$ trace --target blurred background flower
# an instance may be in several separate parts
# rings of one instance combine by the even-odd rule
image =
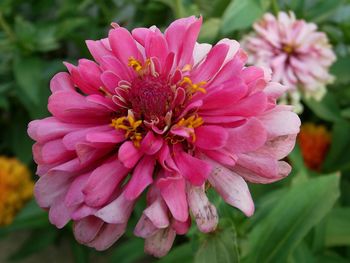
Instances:
[[[16,215],[19,211],[32,196],[34,183],[31,178],[31,174],[26,166],[15,158],[9,158],[4,156],[0,156],[0,226],[7,225],[11,223]]]
[[[311,123],[306,123],[302,125],[301,130],[298,136],[298,141],[300,145],[301,150],[304,161],[307,167],[314,170],[318,171],[320,170],[328,152],[331,142],[331,136],[327,128],[323,125],[318,125]]]
[[[288,13],[284,12],[280,12],[275,16],[269,13],[264,15],[262,19],[255,23],[253,27],[255,31],[243,39],[243,46],[250,55],[250,63],[270,67],[273,73],[273,80],[281,82],[285,85],[290,88],[290,95],[285,97],[285,103],[291,102],[296,106],[295,110],[301,113],[302,105],[300,104],[301,94],[308,98],[312,97],[320,101],[326,92],[326,85],[333,82],[333,77],[329,72],[329,68],[334,62],[336,58],[326,34],[317,30],[317,25],[313,23],[309,23],[304,20],[300,20],[296,19],[295,14],[291,11]]]

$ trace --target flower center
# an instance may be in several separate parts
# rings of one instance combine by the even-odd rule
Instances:
[[[205,84],[205,80],[194,84],[189,76],[182,76],[183,72],[190,70],[190,65],[183,67],[187,70],[177,71],[173,75],[165,76],[156,72],[156,67],[152,59],[146,59],[143,63],[130,56],[128,66],[132,68],[136,74],[134,78],[131,82],[125,81],[121,81],[116,89],[116,94],[112,97],[115,103],[128,110],[128,115],[119,117],[112,119],[111,126],[118,130],[123,130],[125,133],[125,138],[130,139],[136,147],[139,147],[143,137],[148,129],[152,129],[156,133],[161,134],[173,144],[181,142],[187,139],[191,142],[196,141],[195,129],[203,124],[203,119],[193,112],[187,112],[187,114],[179,119],[183,109],[196,93],[206,93]]]
[[[128,100],[131,104],[131,106],[136,118],[146,120],[147,122],[151,122],[156,120],[163,121],[163,119],[166,114],[170,109],[170,105],[174,97],[174,93],[171,89],[166,80],[161,77],[155,77],[150,75],[146,75],[141,78],[135,78],[131,84],[131,87],[128,94]]]
[[[294,47],[293,46],[289,44],[286,44],[282,46],[282,50],[289,55],[290,53],[291,55],[294,51]]]

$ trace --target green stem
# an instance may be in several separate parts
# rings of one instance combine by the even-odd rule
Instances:
[[[182,4],[182,0],[175,0],[175,14],[176,18],[180,18],[184,16],[183,8]]]
[[[3,29],[5,33],[11,41],[15,41],[16,39],[15,33],[13,32],[11,28],[6,21],[3,16],[2,12],[0,10],[0,27],[3,28]]]

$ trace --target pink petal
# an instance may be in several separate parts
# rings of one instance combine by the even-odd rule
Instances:
[[[191,76],[194,82],[207,81],[211,79],[218,72],[222,65],[226,57],[229,48],[230,47],[225,44],[217,44],[212,48],[203,62],[196,68],[191,72]]]
[[[266,142],[267,136],[266,130],[262,124],[258,119],[254,118],[249,118],[246,123],[238,127],[229,130],[229,136],[228,140],[227,147],[233,153],[240,153],[249,152],[257,149],[262,146]]]
[[[238,159],[237,164],[238,165],[245,168],[258,175],[267,178],[280,178],[281,170],[286,171],[285,166],[281,167],[281,162],[279,162],[275,159],[268,156],[260,155],[254,153],[250,153],[248,154],[240,154]],[[284,175],[285,173],[286,172],[282,172]],[[288,173],[290,172],[288,168]]]
[[[168,177],[166,178],[161,178],[157,183],[157,187],[158,187],[163,198],[170,210],[174,218],[182,222],[186,221],[188,217],[188,213],[187,200],[185,190],[185,182],[183,178],[179,177]]]
[[[222,148],[226,144],[228,137],[228,132],[223,128],[219,126],[209,125],[205,125],[195,129],[196,138],[195,145],[199,147],[199,148],[213,150]]]
[[[64,195],[63,193],[61,196],[57,198],[53,204],[51,206],[49,212],[49,219],[50,223],[54,224],[56,227],[60,229],[64,227],[71,219],[71,214],[75,208],[71,207],[67,207],[63,201]]]
[[[163,145],[158,154],[158,161],[163,168],[168,171],[179,171],[170,153],[169,147],[167,144],[163,144]]]
[[[98,92],[100,87],[104,86],[103,85],[100,78],[101,74],[101,70],[99,66],[94,62],[86,59],[81,59],[80,58],[78,67],[79,73],[82,79],[90,85]]]
[[[134,146],[134,144],[130,141],[126,141],[120,146],[118,154],[118,159],[128,168],[133,168],[135,165],[143,155],[142,151]]]
[[[266,176],[262,174],[258,174],[253,171],[239,165],[234,166],[234,171],[241,176],[246,180],[253,183],[266,184],[272,183],[280,180],[288,176],[291,171],[291,168],[289,164],[283,161],[279,161],[277,165],[278,165],[278,170],[277,174],[273,177],[266,177]]]
[[[94,124],[104,123],[109,123],[110,119],[110,111],[104,107],[91,102],[87,102],[85,97],[75,92],[65,91],[58,91],[49,97],[48,109],[56,118],[65,122],[79,124],[93,123]]]
[[[160,229],[156,227],[148,217],[143,214],[139,220],[134,230],[134,235],[138,237],[146,238],[151,236],[155,234]]]
[[[121,193],[116,199],[109,204],[97,211],[95,215],[96,216],[100,218],[104,221],[111,224],[122,224],[127,222],[132,211],[135,201],[135,200],[131,201],[125,198],[125,194]]]
[[[162,34],[158,32],[154,32],[150,31],[149,32],[146,39],[145,46],[144,44],[145,48],[146,57],[150,57],[148,58],[154,57],[158,58],[161,63],[163,65],[168,54],[168,46],[166,41]]]
[[[62,72],[58,73],[51,79],[50,84],[50,88],[53,94],[54,93],[58,91],[74,91],[74,85],[71,79],[69,74],[65,72]]]
[[[76,124],[64,123],[53,117],[49,117],[44,119],[31,121],[28,126],[28,133],[31,138],[36,141],[42,143],[51,140],[57,139],[71,132],[87,127],[86,125]]]
[[[79,176],[75,178],[71,184],[67,193],[64,201],[67,207],[78,205],[84,202],[84,195],[82,191],[85,186],[88,179],[91,173],[87,173]]]
[[[181,150],[177,152],[176,151],[175,158],[176,164],[180,171],[180,174],[194,185],[200,186],[204,183],[208,176],[211,171],[212,167],[206,162],[190,155]]]
[[[80,129],[69,133],[64,136],[63,140],[62,140],[65,147],[69,150],[74,150],[76,149],[76,145],[80,143],[86,142],[87,137],[89,133],[101,132],[110,131],[112,128],[108,125],[101,125],[99,126],[95,126],[84,129]]]
[[[191,225],[191,219],[189,216],[188,219],[184,222],[178,221],[174,219],[173,218],[171,226],[176,232],[176,234],[181,235],[183,235],[187,233]]]
[[[164,202],[161,198],[159,198],[144,210],[143,214],[148,217],[157,228],[165,228],[169,226],[169,222],[168,211],[166,204]]]
[[[161,148],[163,144],[163,139],[160,137],[156,137],[152,131],[149,131],[145,137],[143,139],[141,143],[141,150],[147,154],[150,155],[152,155],[158,152]]]
[[[108,38],[113,52],[120,61],[126,65],[127,65],[130,58],[133,57],[138,60],[139,60],[143,59],[136,45],[135,41],[132,37],[131,35],[126,29],[119,27],[120,28],[113,29],[109,31],[109,35]]]
[[[115,92],[115,88],[117,88],[121,79],[121,78],[111,71],[104,71],[101,75],[101,79],[105,87],[107,88],[110,93],[114,94]]]
[[[89,216],[74,223],[73,228],[74,235],[78,242],[83,243],[81,244],[86,244],[92,241],[97,235],[101,229],[104,223],[103,221],[98,218],[91,216]]]
[[[105,72],[111,72],[115,74],[116,76],[122,80],[124,80],[129,81],[131,78],[131,72],[129,68],[127,67],[128,63],[124,64],[118,59],[114,56],[106,56],[102,58],[102,62],[101,64],[103,69],[105,69]],[[109,84],[112,84],[110,81]],[[115,81],[116,81],[115,77],[114,80]]]
[[[50,141],[44,144],[39,144],[37,143],[33,145],[33,153],[36,163],[46,164],[50,164],[68,161],[74,157],[74,152],[67,150],[64,145],[61,139],[56,140]]]
[[[125,189],[125,197],[130,200],[134,200],[135,199],[143,192],[145,188],[153,182],[153,178],[152,178],[155,165],[155,161],[154,157],[144,156],[137,165],[134,170],[131,176],[131,178],[127,185]]]
[[[88,142],[95,143],[100,143],[113,144],[117,144],[125,140],[125,136],[123,132],[117,131],[114,128],[113,130],[102,132],[90,132],[86,134],[86,139]]]
[[[105,45],[104,46],[103,41],[99,40],[95,41],[91,40],[86,40],[86,44],[89,50],[93,57],[97,62],[101,63],[101,58],[105,56],[112,55],[112,54],[111,50],[107,49]],[[103,39],[106,40],[108,39]]]
[[[263,146],[256,151],[257,153],[279,160],[286,157],[293,149],[295,145],[297,135],[295,134],[291,134],[293,135],[286,135],[275,137],[274,138],[267,141],[266,142]]]
[[[87,205],[94,207],[98,207],[104,205],[109,199],[119,184],[125,177],[128,173],[129,169],[125,167],[121,162],[114,158],[106,162],[94,170],[91,174],[83,190],[85,197],[85,201]]]
[[[107,249],[113,245],[125,232],[127,223],[122,223],[124,224],[106,224],[102,227],[100,231],[93,241],[89,242],[87,245],[94,248],[99,251],[102,251]]]
[[[298,115],[293,112],[289,111],[273,111],[259,118],[262,122],[268,132],[269,136],[272,137],[293,134],[297,134],[299,131],[300,123],[301,125]]]

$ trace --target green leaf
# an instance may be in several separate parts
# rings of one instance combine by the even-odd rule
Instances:
[[[330,70],[332,74],[336,77],[335,82],[336,80],[336,84],[346,84],[350,82],[350,75],[348,70],[350,67],[350,55],[343,57],[338,57],[336,62],[333,65]]]
[[[161,263],[179,263],[177,262],[186,263],[192,263],[193,261],[193,251],[192,244],[188,242],[182,245],[176,247],[171,250],[168,255],[156,262]]]
[[[223,225],[224,221],[225,220],[221,219],[221,224],[215,232],[207,235],[202,242],[195,256],[194,263],[232,263],[239,262],[239,256],[237,246],[236,237],[236,233],[233,225],[229,223]]]
[[[142,239],[133,237],[132,239],[128,240],[123,243],[117,245],[113,251],[109,259],[109,262],[114,263],[112,262],[125,263],[131,263],[136,262],[145,256],[143,246],[144,246],[144,242]]]
[[[349,261],[347,259],[343,258],[342,257],[338,255],[333,252],[331,253],[329,253],[318,256],[316,262],[319,263],[348,263]]]
[[[267,217],[260,221],[248,236],[248,242],[250,246],[250,252],[244,262],[286,262],[295,248],[305,236],[330,210],[339,196],[339,182],[340,176],[335,174],[327,176],[321,176],[293,186],[286,194],[282,196],[270,212]]]
[[[350,161],[350,136],[349,138],[350,130],[350,124],[345,121],[340,121],[333,124],[332,135],[332,143],[323,165],[323,169],[326,171],[332,171],[339,170],[344,168],[349,167]]]
[[[17,95],[30,114],[31,118],[39,118],[44,116],[46,112],[47,99],[49,92],[49,88],[43,85],[43,77],[44,67],[42,61],[36,57],[32,57],[16,56],[13,65],[13,70],[16,82]]]
[[[31,103],[35,105],[39,105],[39,100],[40,82],[42,78],[41,71],[42,73],[42,66],[40,60],[34,57],[16,57],[14,62],[13,69],[16,81],[18,85],[20,95],[24,97],[23,100],[27,100],[29,105]]]
[[[73,238],[71,238],[71,247],[73,255],[74,261],[76,263],[88,263],[89,261],[89,250],[87,247],[80,244]]]
[[[316,101],[315,99],[309,98],[311,99],[303,98],[303,100],[305,103],[318,117],[327,121],[334,122],[342,120],[341,113],[339,107],[335,98],[334,95],[329,92],[328,91],[321,101]]]
[[[345,208],[336,208],[332,210],[327,219],[326,228],[326,246],[350,246],[350,207]]]
[[[31,51],[35,50],[36,44],[36,29],[34,25],[30,22],[25,20],[20,16],[16,16],[15,21],[15,30],[16,36],[21,48],[27,51]]]
[[[306,16],[307,20],[310,20],[319,23],[324,21],[332,17],[332,16],[337,10],[343,0],[335,0],[329,1],[319,0],[311,7],[313,8],[308,8],[307,11]]]
[[[292,256],[292,259],[289,261],[292,263],[310,263],[315,262],[315,259],[311,251],[305,242],[300,242],[302,243],[298,246],[296,248]]]
[[[203,43],[213,43],[216,38],[218,34],[221,21],[219,18],[210,18],[204,22],[199,36],[199,42]]]
[[[225,11],[223,15],[223,20],[221,30],[223,34],[228,34],[235,30],[247,28],[253,24],[253,22],[260,18],[266,10],[269,5],[269,1],[249,0],[243,0],[245,1],[237,0],[233,0],[230,4]]]
[[[51,227],[44,230],[37,230],[33,232],[30,236],[21,246],[16,252],[11,255],[9,259],[12,261],[17,261],[29,256],[37,252],[38,252],[52,244],[55,240],[58,235],[58,230],[53,227]]]
[[[27,125],[29,121],[27,114],[23,109],[16,111],[12,114],[8,129],[6,130],[7,132],[8,141],[10,142],[10,146],[12,151],[16,156],[19,159],[26,164],[30,164],[32,161],[32,142],[27,133]]]
[[[25,207],[21,210],[14,220],[12,224],[6,227],[4,227],[0,228],[0,237],[5,235],[11,232],[22,230],[32,229],[39,228],[45,228],[49,226],[47,212],[40,208],[38,206],[34,200],[31,200],[31,201],[27,203]]]

